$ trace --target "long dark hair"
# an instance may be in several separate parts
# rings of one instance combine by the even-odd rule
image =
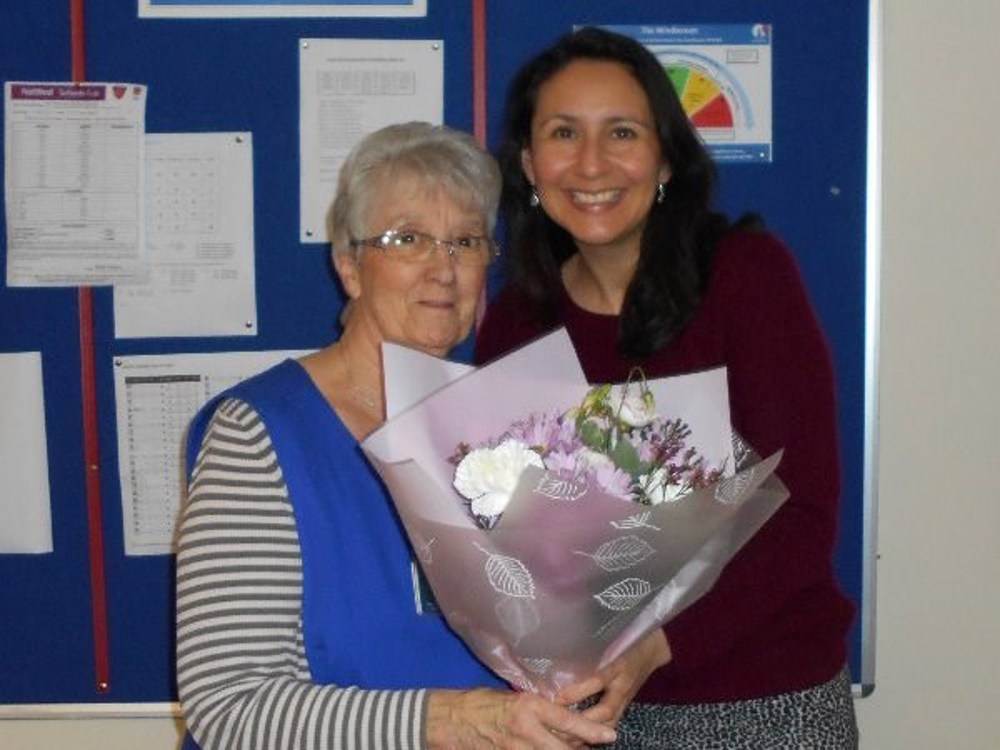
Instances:
[[[628,68],[646,94],[655,123],[662,157],[672,170],[663,201],[653,205],[641,238],[639,262],[628,288],[620,316],[618,349],[623,356],[637,360],[665,347],[691,319],[703,293],[717,242],[729,224],[723,216],[710,210],[715,177],[714,165],[690,122],[662,65],[644,46],[632,38],[595,27],[587,27],[563,36],[520,69],[508,91],[504,135],[498,158],[505,181],[500,205],[506,220],[510,252],[507,258],[508,280],[523,291],[534,304],[536,315],[542,323],[554,323],[562,290],[560,267],[577,249],[571,236],[540,209],[528,206],[532,188],[522,170],[521,152],[530,145],[532,123],[540,87],[570,63],[580,59],[616,62]]]

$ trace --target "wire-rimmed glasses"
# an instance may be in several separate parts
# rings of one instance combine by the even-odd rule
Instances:
[[[380,234],[367,238],[350,240],[351,248],[370,247],[380,250],[386,257],[406,263],[420,263],[429,260],[437,247],[444,249],[458,264],[472,266],[487,266],[499,256],[499,246],[488,237],[477,235],[465,235],[450,239],[440,239],[423,232],[412,230],[388,230]]]

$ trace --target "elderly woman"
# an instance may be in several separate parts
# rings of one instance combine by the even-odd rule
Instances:
[[[533,747],[559,749],[613,740],[614,731],[564,706],[509,689],[476,660],[440,617],[416,612],[412,555],[388,495],[357,445],[384,420],[380,344],[388,340],[442,356],[468,335],[489,264],[498,253],[492,240],[500,180],[496,164],[469,136],[443,127],[412,123],[388,127],[365,138],[345,162],[330,215],[334,266],[350,302],[340,340],[298,361],[287,361],[235,387],[206,406],[195,419],[189,437],[190,488],[180,527],[177,579],[177,663],[180,698],[189,731],[186,747],[307,748]]]

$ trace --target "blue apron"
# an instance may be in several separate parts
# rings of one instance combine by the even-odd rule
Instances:
[[[440,615],[417,613],[411,550],[389,495],[354,439],[299,363],[289,360],[236,386],[209,402],[196,416],[188,435],[188,473],[217,404],[228,395],[250,404],[266,424],[293,506],[302,555],[303,577],[303,637],[313,682],[376,689],[506,687],[502,682],[473,656]],[[197,748],[188,736],[183,748]]]

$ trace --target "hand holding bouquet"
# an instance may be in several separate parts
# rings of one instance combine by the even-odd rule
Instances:
[[[773,473],[779,455],[760,461],[730,430],[725,370],[650,381],[638,378],[622,386],[588,386],[565,331],[559,330],[486,366],[446,382],[430,383],[435,366],[426,355],[398,349],[385,357],[387,392],[393,397],[397,375],[422,372],[428,394],[386,422],[362,446],[386,483],[440,607],[451,626],[483,662],[518,688],[549,695],[594,673],[705,593],[728,561],[788,496]]]

